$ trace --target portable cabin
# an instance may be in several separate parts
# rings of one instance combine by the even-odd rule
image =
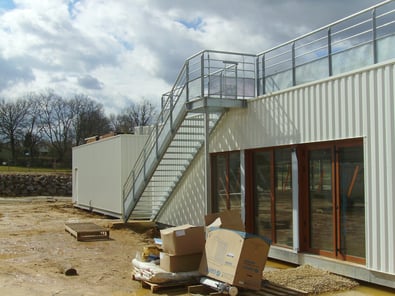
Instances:
[[[81,208],[115,217],[122,217],[123,209],[123,186],[134,164],[137,160],[146,142],[148,135],[140,134],[122,134],[110,136],[96,136],[86,139],[86,143],[72,148],[72,180],[73,178],[72,200],[75,206]]]

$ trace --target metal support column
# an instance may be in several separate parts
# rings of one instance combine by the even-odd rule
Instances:
[[[209,134],[210,130],[209,127],[210,119],[210,115],[206,107],[204,118],[204,147],[205,169],[205,184],[206,206],[206,215],[212,212],[211,188],[211,166],[210,162],[209,143]]]

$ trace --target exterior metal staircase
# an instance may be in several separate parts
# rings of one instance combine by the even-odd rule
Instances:
[[[157,215],[168,199],[197,153],[208,139],[208,135],[212,131],[224,112],[230,108],[242,108],[246,106],[246,99],[256,96],[256,55],[214,51],[203,51],[186,60],[171,91],[162,96],[162,108],[156,124],[155,124],[141,153],[124,185],[123,192],[123,219],[143,219],[154,220]]]

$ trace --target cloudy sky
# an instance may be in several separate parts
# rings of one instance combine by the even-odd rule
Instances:
[[[204,49],[258,53],[378,3],[379,0],[158,0],[0,0],[0,98],[14,99],[30,92],[40,92],[50,89],[65,97],[82,93],[102,103],[107,113],[117,113],[132,101],[138,101],[143,97],[157,104],[162,94],[170,90],[185,59]]]

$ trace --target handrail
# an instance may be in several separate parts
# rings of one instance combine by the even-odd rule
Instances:
[[[262,95],[274,91],[327,77],[379,62],[391,58],[395,58],[392,47],[395,47],[395,0],[387,0],[344,18],[260,53],[257,56],[257,68],[258,72],[257,79],[257,94]],[[381,41],[388,38],[391,46]]]
[[[213,95],[212,90],[213,78],[222,77],[216,83],[222,83],[226,76],[227,67],[222,61],[229,60],[240,66],[234,70],[236,73],[232,79],[238,79],[233,82],[235,90],[232,91],[236,94],[232,98],[236,99],[255,96],[256,65],[255,61],[256,55],[221,51],[204,50],[199,53],[194,55],[185,61],[170,92],[162,94],[162,108],[154,128],[151,131],[145,145],[128,177],[123,187],[123,199],[125,207],[125,200],[130,198],[131,193],[133,200],[138,197],[134,194],[138,194],[136,184],[138,178],[142,176],[145,182],[152,172],[152,167],[147,168],[147,162],[154,154],[159,162],[164,153],[162,145],[167,145],[161,142],[169,142],[173,136],[179,120],[184,116],[181,112],[186,112],[185,106],[179,105],[195,98]],[[253,81],[253,89],[249,88],[249,93],[246,93],[245,83]],[[164,128],[170,126],[170,135],[162,135]],[[241,90],[238,89],[238,83],[241,83]],[[180,102],[181,97],[184,99]],[[248,57],[248,61],[244,60]]]
[[[291,40],[281,44],[273,47],[267,50],[261,52],[256,55],[260,56],[268,52],[270,52],[282,47],[287,44],[291,44],[297,41],[305,38],[321,31],[325,29],[329,28],[346,21],[354,18],[367,12],[371,11],[376,8],[386,5],[389,3],[393,2],[395,0],[387,0],[385,1],[377,4],[346,17],[314,30],[310,32],[295,38]]]

